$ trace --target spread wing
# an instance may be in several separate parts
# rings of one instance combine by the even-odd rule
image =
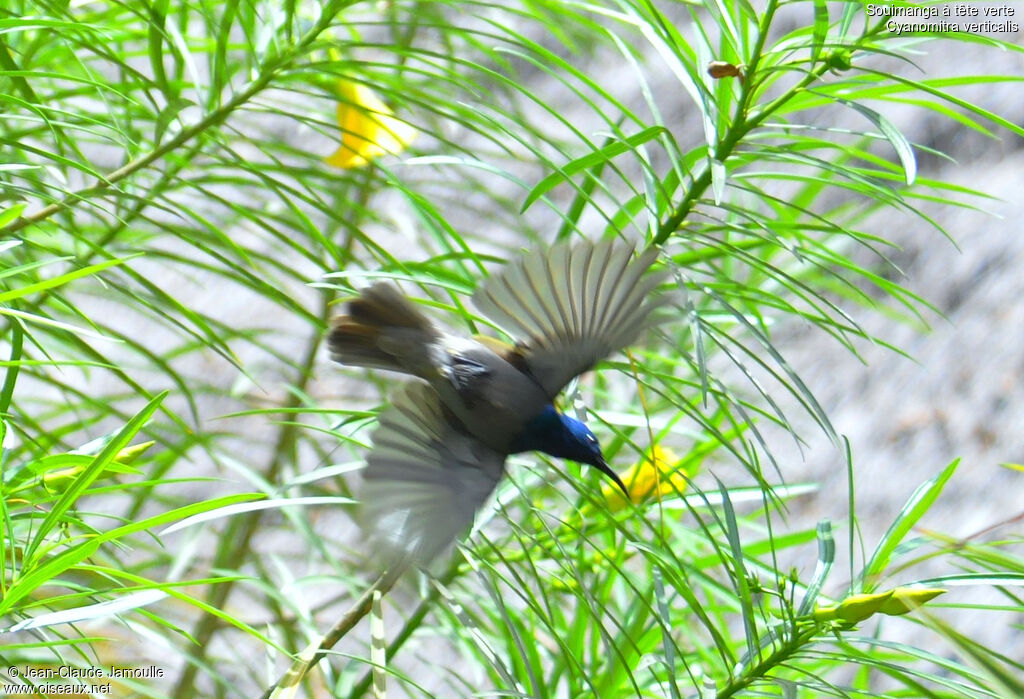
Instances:
[[[361,495],[361,523],[372,542],[382,548],[386,565],[405,559],[422,566],[439,554],[472,524],[476,512],[496,486],[504,471],[505,455],[487,447],[477,440],[454,429],[445,417],[438,394],[426,383],[412,382],[404,386],[394,398],[392,406],[381,415],[379,426],[373,435],[373,448],[368,458]]]
[[[651,311],[663,304],[663,299],[652,295],[665,273],[645,274],[657,256],[657,250],[650,247],[634,258],[632,246],[615,241],[595,243],[556,244],[547,254],[528,255],[486,280],[474,293],[473,303],[482,313],[521,339],[522,362],[552,400],[572,378],[591,368],[604,357],[632,343],[649,323]]]

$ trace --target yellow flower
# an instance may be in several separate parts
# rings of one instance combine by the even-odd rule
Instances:
[[[631,502],[639,503],[655,494],[659,497],[670,496],[686,488],[688,474],[682,469],[674,468],[681,459],[670,449],[655,445],[645,457],[631,468],[621,477],[629,492]],[[613,485],[604,485],[603,492],[610,510],[617,511],[626,506],[626,498],[618,488]]]
[[[392,112],[369,87],[347,80],[339,80],[336,87],[339,99],[337,110],[337,122],[342,134],[341,145],[336,152],[324,159],[328,164],[345,169],[362,167],[381,155],[401,153],[415,138],[417,133],[412,126],[394,117]]]

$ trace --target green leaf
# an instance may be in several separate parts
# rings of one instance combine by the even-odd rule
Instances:
[[[653,140],[666,133],[666,128],[659,126],[652,126],[626,138],[614,140],[598,149],[567,163],[543,179],[528,193],[520,210],[524,213],[538,199],[546,194],[556,186],[581,172],[609,163],[617,156],[635,149],[639,146]]]
[[[59,522],[87,488],[105,471],[118,455],[139,432],[167,396],[167,392],[163,392],[154,397],[117,434],[78,476],[68,485],[59,499],[52,507],[40,526],[35,536],[25,549],[23,569],[34,567],[37,554],[41,545],[55,530]]]
[[[77,279],[93,275],[108,268],[122,264],[140,255],[136,254],[117,259],[112,259],[99,263],[94,264],[39,282],[15,289],[0,293],[0,303],[6,303],[15,299],[23,298],[29,295],[59,287]]]
[[[897,518],[880,541],[859,578],[863,590],[870,592],[875,588],[887,569],[894,553],[899,545],[923,515],[928,512],[959,465],[959,460],[954,460],[938,474],[919,486],[904,505]]]
[[[797,616],[803,616],[810,613],[826,580],[834,562],[835,554],[835,543],[831,529],[831,522],[827,520],[821,520],[816,527],[818,547],[818,553],[815,567],[810,583],[807,587],[804,597],[797,611]]]
[[[41,563],[30,566],[23,566],[22,571],[0,602],[0,615],[7,614],[18,602],[37,588],[86,559],[95,554],[101,545],[140,531],[152,529],[168,522],[196,515],[209,509],[214,509],[249,500],[262,495],[248,493],[227,496],[185,506],[95,535],[79,543],[72,545]]]
[[[21,216],[21,215],[27,206],[25,203],[20,203],[9,207],[0,212],[0,230]],[[16,244],[20,244],[20,241],[16,241]]]
[[[860,103],[846,100],[838,99],[866,117],[876,125],[895,150],[903,166],[906,184],[910,185],[914,183],[917,171],[916,161],[913,149],[910,143],[894,124],[878,112]]]
[[[812,64],[816,63],[825,44],[829,28],[829,19],[828,6],[826,0],[813,0],[814,12],[814,19],[812,32],[811,57],[810,59]]]

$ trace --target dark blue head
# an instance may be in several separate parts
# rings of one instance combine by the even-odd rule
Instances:
[[[555,457],[567,459],[596,467],[613,480],[628,498],[628,492],[621,480],[609,466],[603,456],[599,442],[589,428],[582,422],[557,411],[553,405],[548,405],[540,414],[528,422],[522,433],[511,444],[511,453],[526,451],[541,451]]]

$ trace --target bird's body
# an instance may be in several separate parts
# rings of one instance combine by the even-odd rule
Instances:
[[[391,284],[376,283],[348,304],[348,314],[335,320],[328,340],[332,358],[343,364],[385,369],[415,376],[423,381],[408,384],[381,418],[368,463],[363,493],[363,524],[390,554],[424,565],[465,529],[502,476],[508,454],[535,450],[599,467],[625,491],[624,485],[605,462],[596,438],[583,423],[556,410],[553,400],[566,383],[610,353],[634,341],[659,301],[651,296],[660,275],[644,275],[657,253],[649,250],[633,260],[631,247],[614,243],[557,245],[545,255],[533,255],[486,281],[473,296],[474,304],[486,315],[522,338],[515,346],[489,338],[466,338],[442,332]]]
[[[497,353],[495,344],[445,333],[437,329],[391,284],[375,284],[349,304],[349,314],[335,321],[329,340],[332,358],[343,364],[367,366],[410,374],[426,381],[436,392],[445,408],[466,433],[473,435],[495,450],[511,453],[511,444],[521,433],[528,421],[540,413],[551,402],[537,383],[531,380],[510,362],[511,355]],[[506,390],[509,385],[517,386],[515,391]]]

